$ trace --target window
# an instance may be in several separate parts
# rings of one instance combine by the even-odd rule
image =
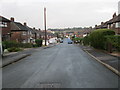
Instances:
[[[5,22],[0,22],[0,27],[3,27],[1,28],[6,27],[7,27],[7,23]]]
[[[22,35],[26,35],[26,32],[22,32]]]
[[[120,27],[120,22],[119,22],[117,23],[116,24],[116,28]]]

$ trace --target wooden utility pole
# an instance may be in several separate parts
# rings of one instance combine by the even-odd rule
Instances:
[[[47,38],[46,25],[46,8],[44,6],[44,20],[45,32],[45,47],[47,44]]]

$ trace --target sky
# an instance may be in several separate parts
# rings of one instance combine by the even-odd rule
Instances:
[[[5,17],[9,19],[12,17],[14,17],[16,22],[21,22],[22,24],[25,22],[26,22],[28,26],[42,29],[43,31],[44,29],[44,7],[46,7],[47,12],[47,28],[58,28],[77,27],[86,27],[95,26],[97,23],[98,25],[102,22],[104,22],[110,20],[115,12],[118,13],[118,3],[120,0],[0,0],[0,15]]]

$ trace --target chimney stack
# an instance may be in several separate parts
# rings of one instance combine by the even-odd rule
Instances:
[[[95,29],[97,26],[98,25],[95,25]]]
[[[114,18],[117,16],[116,13],[116,11],[113,15],[113,19]]]
[[[35,29],[35,27],[32,28]]]
[[[14,22],[14,18],[12,17],[9,19],[13,22]]]
[[[101,25],[105,23],[103,22],[101,22]]]
[[[41,31],[40,27],[39,30],[40,31]]]
[[[27,24],[28,23],[24,22],[24,26],[27,26]]]

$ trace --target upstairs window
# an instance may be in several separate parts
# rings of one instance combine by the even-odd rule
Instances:
[[[5,22],[0,22],[0,27],[2,28],[6,28],[7,27],[7,23]]]
[[[117,23],[116,24],[116,28],[120,28],[120,22],[119,22]]]

